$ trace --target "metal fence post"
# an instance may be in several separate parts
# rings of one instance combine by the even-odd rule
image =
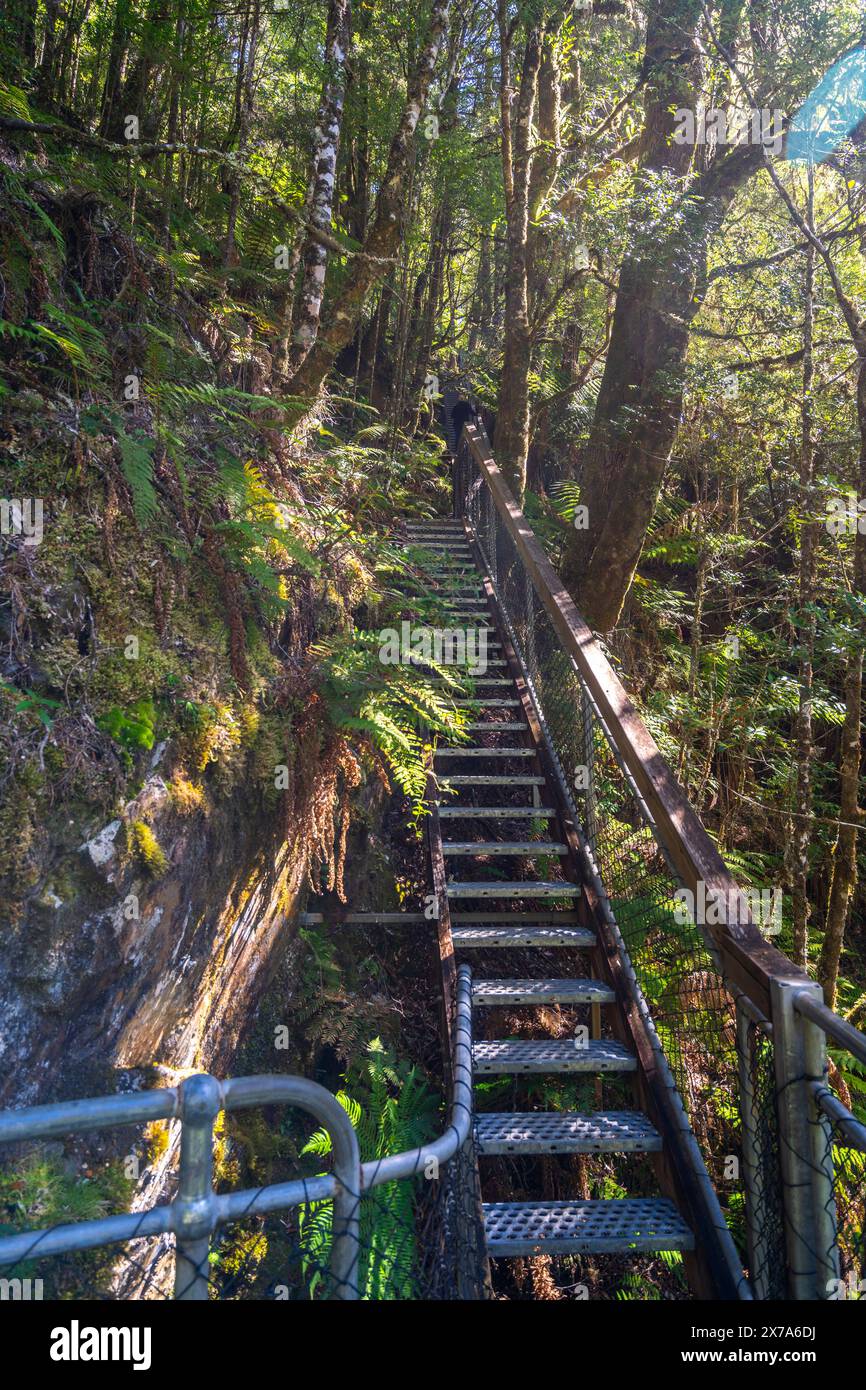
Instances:
[[[220,1085],[211,1075],[199,1074],[186,1079],[180,1087],[182,1133],[178,1197],[173,1204],[173,1226],[176,1238],[175,1299],[206,1301],[208,1293],[210,1236],[215,1226],[215,1205],[212,1184],[213,1162],[213,1124],[222,1104]]]
[[[777,1108],[779,1125],[785,1231],[790,1297],[795,1300],[814,1300],[827,1295],[821,1287],[823,1260],[819,1259],[819,1222],[816,1215],[813,1144],[809,1121],[811,1106],[809,1063],[817,1060],[814,1039],[810,1044],[811,1057],[807,1057],[805,1021],[795,1008],[796,993],[810,994],[822,1003],[823,995],[819,984],[806,984],[799,980],[771,979],[771,995]]]

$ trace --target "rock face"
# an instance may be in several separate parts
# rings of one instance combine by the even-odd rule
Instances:
[[[5,1106],[113,1092],[116,1068],[165,1066],[174,1071],[209,1070],[228,1075],[241,1028],[264,988],[296,907],[301,874],[264,812],[250,813],[236,796],[206,814],[180,815],[173,809],[164,780],[153,775],[124,813],[69,850],[45,849],[47,870],[19,918],[0,935],[0,1104]],[[168,864],[157,878],[127,852],[127,826],[137,822],[148,826]]]

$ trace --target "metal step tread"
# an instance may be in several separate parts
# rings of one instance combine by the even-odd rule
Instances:
[[[467,698],[462,698],[454,701],[455,706],[472,708],[479,706],[482,710],[512,708],[518,708],[522,705],[520,699],[502,698],[477,698],[473,699]]]
[[[557,1040],[497,1040],[476,1042],[473,1047],[473,1067],[476,1072],[484,1074],[633,1072],[637,1067],[636,1058],[620,1043],[613,1040],[591,1040],[579,1046],[575,1045],[575,1039]]]
[[[485,661],[485,668],[505,668],[509,664],[505,658],[492,658]],[[462,667],[467,665],[474,666],[478,664],[474,656],[462,661],[455,661],[448,664],[456,668]],[[431,665],[420,658],[410,656],[409,663],[413,665],[419,661],[421,665]],[[475,675],[469,672],[470,679],[482,683],[485,679],[482,674]],[[508,680],[508,684],[513,683]]]
[[[468,666],[473,667],[479,664],[473,655],[463,660],[450,662],[451,667],[458,669]],[[484,662],[484,669],[507,667],[508,663],[505,659],[491,658]],[[413,666],[419,666],[423,667],[430,666],[431,662],[420,657],[410,655],[407,664]],[[484,682],[484,676],[474,674],[470,671],[466,673],[474,682]],[[427,677],[434,683],[438,680],[448,680],[445,677]],[[511,684],[510,680],[504,683]]]
[[[438,747],[434,750],[434,756],[446,757],[495,758],[531,758],[535,756],[535,749],[521,747],[491,748],[475,745],[462,746],[450,746]]]
[[[497,819],[528,818],[549,819],[557,815],[554,807],[534,807],[530,806],[518,807],[461,807],[450,806],[439,808],[439,819]]]
[[[450,585],[434,584],[430,586],[433,596],[439,601],[451,601],[461,604],[486,605],[483,588],[479,585]],[[481,607],[478,611],[482,613],[486,611],[485,607]]]
[[[658,1198],[597,1199],[568,1201],[483,1203],[483,1214],[488,1251],[493,1258],[538,1253],[556,1255],[694,1249],[694,1236],[670,1199]]]
[[[488,721],[470,722],[462,726],[465,732],[481,732],[501,734],[507,732],[524,732],[528,729],[525,721],[508,721]]]
[[[444,855],[519,855],[523,856],[548,855],[564,856],[569,852],[566,844],[540,841],[444,841],[442,846]]]
[[[580,891],[576,884],[570,883],[531,880],[506,882],[489,880],[477,881],[452,881],[448,882],[446,891],[449,899],[459,897],[502,898],[563,897],[577,897]]]
[[[471,926],[452,926],[452,940],[455,947],[466,949],[510,948],[514,947],[590,949],[597,944],[594,932],[584,928],[522,927],[515,925],[508,927]]]
[[[540,775],[516,775],[512,776],[491,774],[441,774],[448,786],[489,786],[493,785],[524,786],[546,786],[546,779]]]
[[[468,912],[457,910],[451,914],[451,922],[456,923],[474,923],[497,927],[507,926],[517,923],[523,924],[528,923],[543,924],[557,928],[579,923],[579,913],[570,909],[550,908],[550,909],[507,911],[502,912],[491,909],[481,912],[476,911]]]
[[[662,1149],[662,1139],[647,1117],[639,1112],[615,1111],[586,1114],[576,1112],[553,1111],[549,1112],[483,1113],[476,1115],[475,1136],[479,1154],[491,1155],[518,1152],[528,1153],[657,1152]]]
[[[479,1005],[564,1003],[568,1004],[589,1003],[613,1003],[616,996],[612,989],[600,981],[587,978],[552,978],[544,979],[514,978],[510,979],[476,979],[472,985],[472,1000]]]

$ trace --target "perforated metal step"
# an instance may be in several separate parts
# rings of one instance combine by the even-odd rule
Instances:
[[[549,881],[519,881],[499,882],[488,880],[480,881],[452,881],[447,884],[447,895],[449,899],[461,897],[478,898],[534,898],[563,897],[572,898],[578,896],[580,890],[575,884]]]
[[[570,947],[576,949],[589,949],[597,943],[593,931],[581,928],[515,927],[452,926],[452,940],[455,948],[468,949],[508,948],[520,947],[547,948]]]
[[[488,687],[513,687],[513,680],[508,677],[488,677],[477,675],[468,677],[472,682],[473,687],[483,686]],[[432,684],[453,684],[446,677],[438,676],[429,676],[425,678]],[[492,664],[488,662],[488,666]]]
[[[523,758],[536,756],[534,750],[529,748],[498,748],[492,749],[481,747],[466,747],[466,748],[447,746],[434,749],[436,756],[445,757],[490,757],[499,758],[518,757]]]
[[[480,786],[545,786],[545,777],[538,775],[516,775],[512,776],[492,774],[487,775],[477,774],[440,774],[449,787]]]
[[[464,725],[464,730],[468,732],[481,732],[497,734],[519,732],[526,732],[527,724],[521,721],[484,721],[482,722],[471,722]]]
[[[526,806],[520,807],[469,807],[449,806],[439,808],[439,819],[510,819],[514,818],[549,819],[556,815],[555,808]]]
[[[577,1045],[578,1039],[560,1040],[500,1040],[476,1042],[473,1048],[473,1063],[475,1071],[480,1074],[543,1074],[629,1072],[636,1070],[636,1058],[619,1042],[607,1040],[593,1040]]]
[[[565,856],[569,851],[566,845],[553,842],[531,841],[472,841],[466,842],[444,841],[442,847],[445,856],[505,855],[534,856],[543,855]]]
[[[461,679],[469,678],[476,684],[489,683],[481,673],[473,674],[471,670],[466,672],[461,669],[467,666],[472,667],[480,664],[473,658],[460,661],[454,661],[448,664],[461,671]],[[503,658],[491,658],[486,660],[484,664],[485,670],[493,668],[501,669],[507,667],[507,661]],[[423,668],[431,664],[421,658],[410,656],[407,664]],[[433,683],[448,679],[432,676],[427,678]],[[509,680],[497,680],[497,684],[514,684]]]
[[[470,553],[469,544],[465,537],[465,533],[459,532],[438,534],[434,531],[422,533],[414,533],[407,537],[406,544],[413,546],[422,546],[426,548],[445,548],[451,553]]]
[[[472,987],[473,1003],[480,1006],[519,1005],[532,1005],[550,1003],[574,1004],[589,1003],[607,1004],[615,1001],[614,991],[600,981],[586,978],[561,978],[539,979],[520,978],[516,979],[482,979],[474,981]]]
[[[477,1115],[474,1127],[479,1155],[493,1155],[511,1153],[593,1153],[657,1152],[662,1149],[661,1137],[646,1116],[638,1112],[616,1111],[589,1113],[553,1112],[490,1113]]]
[[[485,661],[485,669],[495,668],[500,669],[507,667],[508,663],[504,658],[490,658]],[[463,674],[477,684],[488,683],[482,673],[474,674],[470,671]],[[468,665],[473,666],[478,664],[473,657],[463,661],[456,661],[449,663],[456,668],[461,668]],[[423,666],[428,664],[417,658],[410,658],[409,664],[415,665],[419,664]],[[512,680],[505,680],[504,684],[513,684]]]
[[[480,706],[482,710],[513,708],[521,707],[521,701],[517,699],[503,698],[476,697],[475,699],[463,698],[455,700],[454,704],[459,707],[473,707]]]
[[[488,1251],[493,1258],[543,1253],[554,1255],[603,1253],[620,1251],[641,1252],[694,1249],[694,1237],[672,1202],[665,1198],[626,1199],[521,1203],[484,1203],[483,1209]]]
[[[461,583],[470,581],[477,576],[478,572],[472,563],[456,561],[452,564],[445,564],[440,561],[438,566],[430,565],[424,567],[425,574],[433,581],[437,581],[441,583],[461,581]]]
[[[579,923],[579,915],[576,911],[565,908],[556,908],[512,911],[508,910],[501,912],[492,907],[481,912],[456,910],[450,914],[452,923],[473,923],[499,927],[517,924],[543,924],[556,928]]]
[[[487,616],[486,599],[483,595],[483,590],[476,586],[470,586],[466,584],[456,586],[436,584],[431,584],[433,596],[440,602],[452,602],[459,605],[468,604],[477,604],[485,606],[476,610],[480,616]]]

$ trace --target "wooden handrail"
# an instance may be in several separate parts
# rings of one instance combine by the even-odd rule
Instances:
[[[697,896],[699,883],[703,883],[706,897],[729,903],[744,902],[744,896],[596,640],[539,543],[499,469],[483,426],[466,424],[462,433],[499,513],[532,580],[535,590],[567,653],[572,657],[658,829],[664,848],[685,887]],[[764,938],[746,910],[746,920],[701,926],[723,959],[726,977],[743,991],[766,1014],[770,1014],[770,981],[812,985],[809,976]]]

